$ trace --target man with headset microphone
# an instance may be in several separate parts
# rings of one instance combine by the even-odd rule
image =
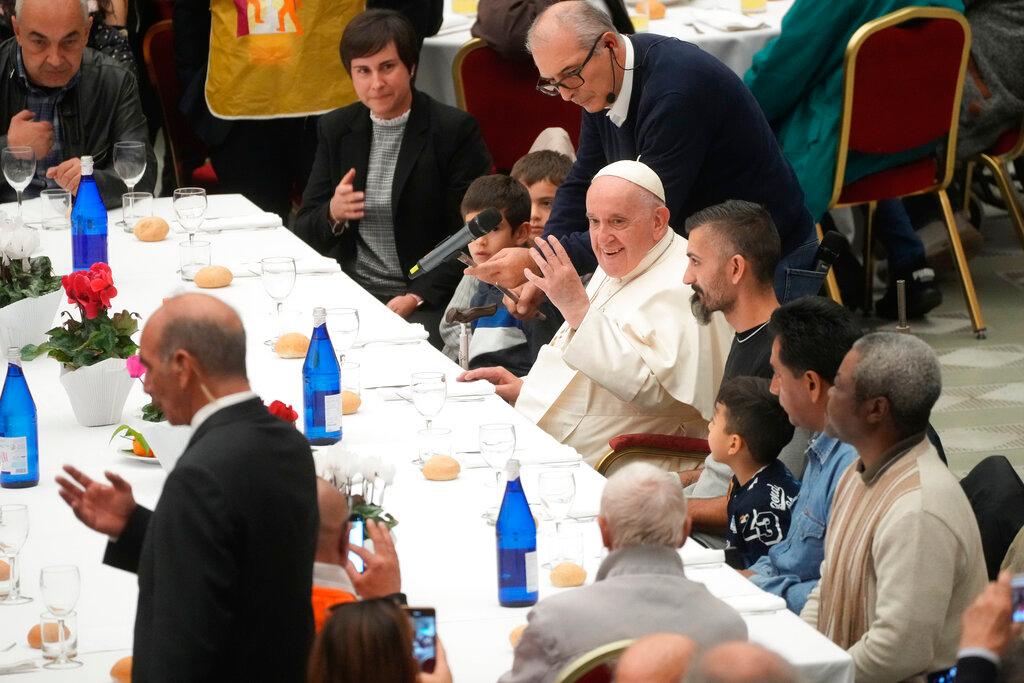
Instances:
[[[585,199],[591,181],[599,169],[612,162],[626,159],[639,160],[654,169],[664,183],[668,208],[680,230],[688,216],[705,207],[735,198],[761,204],[770,212],[780,235],[783,257],[776,272],[775,285],[780,302],[819,290],[823,275],[810,272],[817,248],[813,222],[804,206],[803,193],[757,103],[735,73],[693,44],[653,34],[622,35],[616,32],[608,16],[583,0],[569,0],[553,4],[536,19],[528,35],[527,46],[541,76],[536,87],[543,93],[574,102],[584,109],[577,159],[556,197],[544,234],[558,237],[580,273],[593,272],[597,262],[590,245]],[[537,269],[527,249],[506,249],[466,273],[511,288],[525,283],[524,268]],[[524,317],[532,313],[542,293],[529,281],[522,288],[513,312]]]

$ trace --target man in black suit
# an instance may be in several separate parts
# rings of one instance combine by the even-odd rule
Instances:
[[[143,387],[162,408],[171,424],[191,424],[193,433],[187,447],[166,480],[155,511],[136,504],[127,480],[107,471],[111,486],[95,481],[69,465],[64,468],[71,479],[57,477],[61,495],[84,525],[111,537],[103,562],[139,574],[139,594],[134,636],[133,680],[253,680],[302,681],[314,629],[310,604],[311,574],[318,524],[314,466],[308,442],[291,426],[270,414],[248,384],[245,367],[245,333],[239,315],[217,298],[199,294],[186,294],[168,300],[152,316],[141,333],[140,358],[147,371]]]

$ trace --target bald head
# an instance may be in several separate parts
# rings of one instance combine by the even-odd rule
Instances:
[[[698,660],[689,680],[698,683],[799,683],[801,679],[794,668],[778,655],[765,648],[750,642],[734,641],[711,648]]]
[[[608,15],[584,0],[567,0],[553,3],[536,18],[527,35],[527,50],[532,52],[537,45],[570,39],[584,49],[588,49],[599,36],[607,32],[616,32],[615,26]]]
[[[66,86],[80,69],[92,19],[88,15],[87,0],[16,0],[12,27],[22,52],[22,61],[30,81],[39,86],[51,88]]]
[[[641,638],[628,648],[620,659],[616,668],[615,679],[618,683],[678,683],[683,680],[690,663],[698,648],[696,642],[689,638],[678,634],[653,634]]]
[[[349,509],[345,497],[331,484],[325,480],[318,477],[316,481],[318,506],[320,522],[317,547],[317,557],[330,556],[336,551],[344,531],[345,525],[349,517]]]
[[[156,352],[166,361],[177,351],[182,349],[190,354],[208,376],[245,378],[245,332],[241,319],[232,307],[217,298],[206,294],[190,293],[168,298],[145,325],[144,333],[155,345]]]

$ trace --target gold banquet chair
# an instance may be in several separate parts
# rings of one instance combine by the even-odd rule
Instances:
[[[614,664],[626,649],[635,642],[632,638],[613,642],[596,648],[575,659],[563,668],[554,679],[556,683],[612,683]]]
[[[967,162],[965,188],[964,207],[969,206],[971,181],[975,165],[980,162],[991,171],[997,183],[1000,193],[1013,222],[1022,245],[1024,248],[1024,210],[1021,205],[1021,200],[1017,195],[1013,187],[1007,167],[1007,163],[1024,154],[1024,119],[1020,125],[1004,132],[990,148]]]
[[[616,470],[631,462],[641,461],[649,462],[669,471],[678,472],[697,468],[711,451],[707,439],[682,436],[648,433],[620,434],[609,441],[610,451],[599,460],[595,468],[601,475],[609,476]]]

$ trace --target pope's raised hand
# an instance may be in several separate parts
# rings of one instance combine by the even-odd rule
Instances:
[[[559,310],[571,328],[576,329],[582,322],[589,308],[589,300],[582,281],[566,251],[557,238],[550,236],[546,240],[542,238],[535,238],[537,249],[530,252],[541,273],[540,277],[529,270],[524,270],[524,274],[528,281],[540,289]]]

